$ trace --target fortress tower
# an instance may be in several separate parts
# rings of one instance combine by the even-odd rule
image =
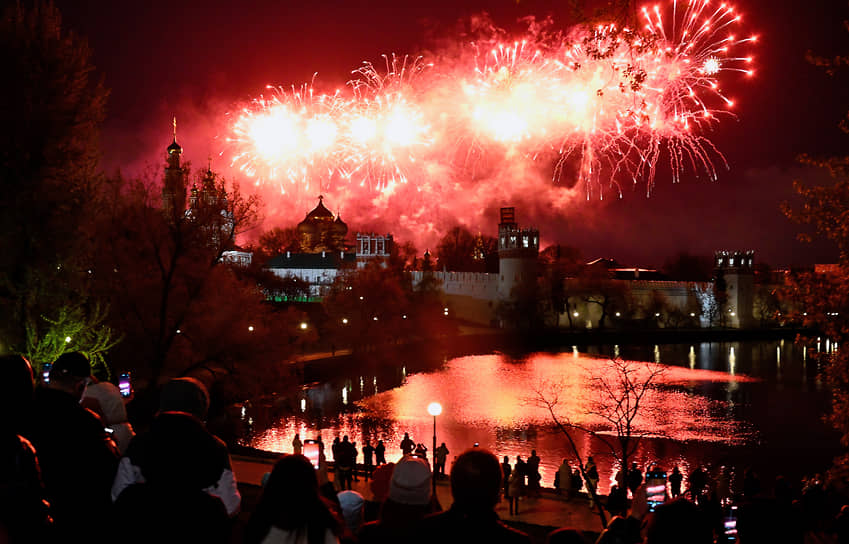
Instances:
[[[500,217],[498,247],[499,263],[498,300],[509,300],[517,298],[523,292],[532,293],[537,280],[537,265],[539,249],[539,231],[535,229],[520,229],[515,219],[515,209],[511,207],[501,208]]]
[[[754,251],[719,251],[715,252],[715,269],[717,276],[721,275],[725,279],[727,299],[724,310],[727,326],[733,328],[746,328],[751,326],[753,321],[754,280],[753,267]]]

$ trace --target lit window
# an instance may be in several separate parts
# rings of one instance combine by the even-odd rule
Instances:
[[[528,248],[529,246],[529,240],[528,236],[523,236],[523,246],[524,248]]]

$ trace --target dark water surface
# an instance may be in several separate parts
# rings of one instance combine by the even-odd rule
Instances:
[[[601,394],[598,378],[613,379],[608,360],[616,355],[630,361],[635,372],[648,372],[653,362],[665,367],[656,387],[646,397],[635,427],[653,436],[642,440],[635,460],[643,467],[655,460],[668,470],[676,463],[685,474],[698,463],[713,471],[723,464],[739,471],[753,465],[765,479],[781,473],[794,478],[823,471],[838,449],[837,437],[821,419],[828,405],[828,393],[807,350],[788,340],[625,346],[583,346],[557,353],[543,352],[508,356],[497,352],[453,358],[424,350],[388,361],[337,360],[304,372],[306,380],[316,380],[299,397],[261,406],[248,405],[242,415],[250,430],[243,443],[262,450],[289,452],[295,432],[304,440],[320,433],[327,444],[337,435],[349,435],[360,447],[364,440],[384,440],[390,462],[400,457],[399,445],[404,432],[431,449],[434,419],[427,412],[428,403],[439,401],[444,411],[437,419],[437,441],[447,443],[451,458],[476,442],[501,456],[526,458],[534,448],[542,459],[543,484],[550,486],[562,458],[573,458],[564,437],[553,424],[550,413],[532,400],[541,389],[548,398],[558,393],[557,415],[574,423],[595,428],[604,423],[595,412]],[[577,433],[576,438],[582,457],[593,455],[600,470],[602,492],[607,490],[617,468],[602,441]]]

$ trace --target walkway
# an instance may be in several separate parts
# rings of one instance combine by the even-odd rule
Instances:
[[[510,516],[506,501],[502,501],[495,510],[504,522],[535,525],[545,528],[557,528],[566,526],[596,534],[600,532],[600,523],[597,514],[591,511],[585,497],[567,501],[550,490],[543,490],[541,498],[524,498],[520,503],[520,514],[515,516]],[[235,473],[240,485],[261,486],[262,476],[271,470],[274,460],[247,456],[234,455],[232,459]],[[447,480],[438,482],[437,495],[443,508],[448,508],[452,501],[449,484]],[[354,482],[353,487],[367,499],[371,498],[372,494],[365,479],[361,478],[358,482]],[[544,529],[541,533],[547,533],[549,529]],[[332,471],[328,472],[332,480]]]

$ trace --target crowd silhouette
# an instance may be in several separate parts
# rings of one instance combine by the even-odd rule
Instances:
[[[544,537],[550,543],[638,544],[756,542],[849,542],[849,506],[845,493],[817,473],[795,484],[779,476],[767,486],[753,468],[737,474],[732,468],[674,467],[668,473],[653,462],[641,466],[635,461],[615,474],[607,496],[596,496],[600,476],[592,456],[583,463],[564,458],[554,474],[552,488],[543,488],[539,457],[533,449],[527,458],[499,458],[477,444],[456,456],[447,471],[449,450],[444,442],[428,457],[427,448],[404,433],[399,461],[387,464],[385,443],[365,440],[361,450],[347,436],[335,437],[331,449],[334,479],[330,479],[322,439],[303,441],[295,434],[291,454],[281,455],[265,478],[258,499],[246,513],[227,446],[205,427],[210,396],[203,384],[192,378],[172,379],[161,388],[156,416],[138,435],[129,422],[121,393],[103,377],[92,376],[89,361],[81,353],[66,353],[55,361],[45,381],[36,388],[30,363],[18,355],[1,357],[0,404],[3,408],[0,483],[0,542],[235,542],[264,543],[531,542],[531,536],[510,526],[543,495],[610,515],[606,528],[597,536],[564,526]],[[452,502],[444,509],[434,492],[436,479],[449,478]],[[495,510],[504,499],[510,519],[502,522]],[[315,446],[318,451],[315,460],[302,455]],[[360,476],[368,482],[353,489]]]

